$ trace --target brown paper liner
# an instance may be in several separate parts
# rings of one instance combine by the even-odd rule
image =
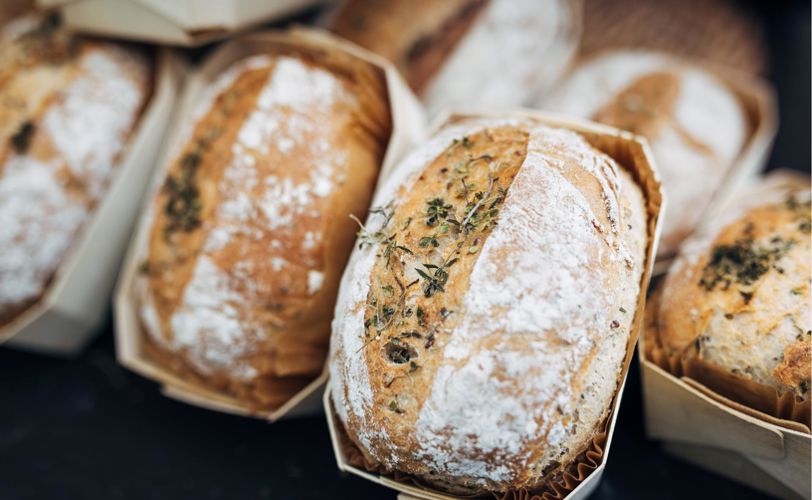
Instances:
[[[657,318],[662,292],[662,282],[649,298],[649,306],[646,311],[644,335],[645,347],[644,353],[646,358],[662,369],[677,377],[681,378],[691,385],[717,401],[756,418],[778,425],[809,434],[812,414],[812,397],[802,401],[789,391],[781,394],[773,387],[758,383],[700,359],[679,353],[667,353],[659,338],[659,323]]]
[[[769,61],[764,32],[764,28],[755,17],[734,2],[727,0],[661,0],[646,2],[635,0],[585,0],[584,5],[584,26],[581,47],[581,54],[590,54],[609,49],[625,48],[663,51],[682,57],[727,65],[754,74],[764,73],[769,65]]]
[[[628,173],[641,189],[646,205],[648,242],[646,247],[644,271],[641,276],[640,291],[628,342],[626,355],[622,364],[616,392],[600,425],[584,450],[575,460],[548,473],[540,485],[532,489],[522,489],[503,492],[484,491],[474,491],[468,494],[449,493],[438,486],[402,472],[388,470],[378,463],[366,457],[351,439],[332,409],[332,401],[328,393],[325,398],[329,402],[326,411],[331,412],[339,443],[348,464],[354,467],[389,478],[397,482],[440,493],[451,498],[489,498],[497,500],[560,500],[565,498],[605,461],[605,454],[614,416],[640,331],[643,329],[646,292],[650,281],[660,233],[661,210],[663,199],[660,181],[652,166],[651,153],[646,143],[633,134],[611,127],[569,117],[535,111],[521,110],[506,114],[473,112],[469,113],[454,113],[441,120],[441,126],[473,118],[511,118],[528,120],[540,124],[569,130],[579,133],[594,147],[612,158]]]

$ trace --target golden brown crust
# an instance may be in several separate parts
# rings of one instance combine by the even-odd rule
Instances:
[[[647,234],[641,191],[624,171],[575,133],[523,121],[462,121],[447,127],[401,163],[376,196],[383,206],[368,222],[362,241],[369,242],[356,250],[344,278],[332,336],[331,381],[336,414],[361,455],[365,468],[424,483],[458,495],[507,490],[521,495],[550,488],[571,470],[593,462],[622,370],[638,293]]]
[[[661,71],[646,74],[631,83],[617,94],[613,100],[597,111],[593,117],[594,120],[653,139],[657,137],[664,122],[672,120],[674,112],[674,105],[679,93],[680,78],[672,73]]]
[[[800,394],[804,394],[808,393],[810,382],[810,374],[812,370],[810,361],[812,348],[812,344],[808,335],[805,340],[793,343],[785,348],[783,360],[773,370],[772,374],[783,385],[794,388],[794,392]]]
[[[189,137],[168,169],[166,180],[154,203],[148,258],[145,265],[146,290],[141,311],[154,359],[186,379],[210,389],[226,392],[251,408],[267,410],[277,408],[321,372],[326,353],[330,321],[340,276],[354,240],[355,228],[349,213],[365,214],[389,136],[390,122],[385,82],[378,70],[347,55],[303,50],[259,55],[237,63],[219,79],[221,87],[195,124]]]
[[[367,300],[364,322],[367,326],[364,350],[370,375],[370,383],[379,389],[374,394],[374,405],[385,410],[375,413],[374,425],[382,428],[413,427],[418,419],[421,402],[429,398],[434,375],[443,361],[442,354],[453,330],[459,322],[463,299],[469,287],[469,278],[481,250],[494,227],[505,196],[526,155],[528,134],[519,127],[500,127],[472,134],[457,142],[428,165],[413,186],[403,187],[398,195],[398,205],[389,224],[399,229],[387,256],[378,260],[372,270],[373,281]],[[414,444],[414,435],[394,434],[386,445],[394,450],[411,448]],[[399,461],[399,469],[405,471],[417,471],[423,468],[420,457],[414,456]],[[464,217],[480,200],[481,206],[471,219]],[[446,220],[453,215],[460,224],[455,225]],[[499,339],[493,338],[486,343],[492,346]],[[475,193],[483,195],[479,201]]]
[[[247,403],[246,408],[252,412],[260,412],[269,408],[277,408],[282,405],[312,381],[312,376],[295,377],[261,376],[244,383],[236,383],[226,374],[219,373],[205,376],[200,374],[197,369],[183,358],[163,348],[147,336],[143,345],[145,355],[150,359],[165,367],[185,381],[215,390],[234,395],[238,399]]]

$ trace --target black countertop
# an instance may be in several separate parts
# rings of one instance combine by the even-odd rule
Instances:
[[[111,326],[76,360],[60,360],[0,347],[0,499],[55,498],[193,498],[197,499],[272,498],[346,498],[351,499],[394,498],[394,492],[360,479],[340,474],[336,467],[324,418],[320,416],[272,424],[198,409],[161,396],[156,385],[118,366],[115,362]],[[763,498],[759,493],[664,455],[656,443],[646,440],[643,429],[639,376],[636,359],[630,372],[605,475],[592,499]],[[772,58],[770,77],[778,92],[782,120],[768,168],[789,167],[810,172],[810,2],[750,2],[746,4],[760,14],[765,22]]]

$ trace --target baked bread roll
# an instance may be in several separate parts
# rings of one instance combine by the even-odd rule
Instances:
[[[427,483],[455,493],[537,489],[578,458],[591,444],[606,418],[619,383],[643,273],[647,237],[645,204],[639,187],[611,158],[592,147],[579,134],[531,122],[492,119],[464,121],[446,128],[401,163],[375,196],[378,208],[370,215],[342,281],[333,327],[330,366],[332,399],[338,418],[369,464],[414,476]]]
[[[151,91],[151,63],[146,55],[135,49],[113,43],[77,38],[66,33],[55,16],[28,15],[14,20],[0,28],[0,326],[12,320],[42,296],[83,224],[92,214],[138,121]]]
[[[689,375],[727,397],[770,414],[776,415],[775,396],[792,395],[799,404],[809,401],[810,393],[810,356],[812,329],[810,254],[810,194],[808,190],[792,192],[779,200],[761,199],[761,203],[726,218],[725,222],[713,226],[687,241],[664,283],[656,317],[655,341],[668,357],[698,366]],[[799,420],[809,425],[809,407]],[[765,392],[774,394],[772,398],[762,396]]]
[[[141,318],[147,334],[146,354],[190,382],[232,395],[255,409],[276,409],[323,370],[328,346],[329,326],[340,276],[353,245],[356,230],[349,214],[364,214],[368,206],[391,129],[387,92],[383,75],[367,64],[338,54],[285,51],[281,49],[240,59],[211,82],[194,116],[187,121],[169,162],[166,177],[153,203],[147,256],[136,284]]]
[[[639,134],[647,138],[654,154],[668,203],[664,218],[658,258],[673,255],[679,244],[694,228],[731,165],[740,153],[748,133],[748,122],[738,99],[726,85],[712,74],[696,67],[680,63],[664,55],[648,52],[616,51],[586,61],[567,77],[546,102],[545,107],[552,110],[588,118]]]
[[[398,0],[382,2],[378,0],[345,0],[327,22],[328,28],[337,34],[391,60],[422,100],[431,115],[444,108],[476,105],[480,107],[503,109],[525,104],[549,87],[565,68],[577,46],[578,23],[577,5],[565,0],[448,0]]]

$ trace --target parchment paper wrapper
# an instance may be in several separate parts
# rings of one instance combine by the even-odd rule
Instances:
[[[108,312],[109,300],[134,222],[167,128],[180,84],[183,64],[176,53],[168,49],[153,50],[154,72],[152,94],[131,137],[112,174],[105,193],[81,228],[42,297],[33,305],[0,329],[0,343],[6,341],[12,346],[59,355],[77,354],[100,329]]]
[[[391,65],[383,59],[353,45],[319,31],[295,28],[287,31],[272,31],[250,34],[224,44],[188,77],[179,112],[153,180],[153,195],[163,182],[175,142],[185,123],[192,119],[194,106],[208,85],[226,68],[235,62],[258,53],[304,53],[313,55],[317,60],[326,58],[370,65],[385,81],[389,99],[392,122],[392,131],[379,175],[379,183],[401,156],[423,137],[425,130],[423,113],[416,99]],[[258,409],[256,404],[204,383],[204,379],[187,372],[188,377],[181,377],[157,359],[139,319],[137,298],[134,289],[139,265],[147,254],[150,223],[146,215],[142,215],[139,227],[132,241],[115,296],[117,358],[121,364],[146,377],[161,383],[164,394],[187,403],[218,411],[261,418],[274,421],[283,417],[312,413],[321,409],[319,400],[327,375],[323,373],[274,410]],[[150,196],[147,203],[151,203],[154,196]]]
[[[697,359],[684,359],[679,355],[669,355],[661,346],[658,336],[657,311],[662,288],[661,284],[649,299],[644,336],[639,347],[645,402],[648,436],[667,441],[666,449],[683,458],[777,496],[809,499],[812,495],[812,470],[810,466],[810,424],[811,401],[799,402],[790,392],[780,396],[775,389],[749,380]],[[762,182],[751,182],[750,186],[727,200],[730,208],[736,203],[759,200],[786,192],[788,187],[810,186],[809,176],[778,171],[770,173]],[[719,454],[719,460],[708,460],[707,455],[714,453]]]
[[[279,19],[313,6],[326,0],[113,0],[35,0],[39,6],[45,8],[58,8],[68,26],[75,30],[109,37],[151,42],[166,45],[197,46],[221,39],[262,23]]]
[[[349,438],[335,413],[329,388],[325,391],[323,401],[339,469],[394,489],[403,494],[405,498],[417,498],[433,500],[446,500],[460,498],[489,498],[502,500],[561,499],[575,500],[586,498],[597,485],[605,466],[624,383],[639,333],[642,328],[646,295],[660,234],[660,215],[665,204],[658,176],[652,165],[652,155],[645,140],[628,132],[590,122],[557,115],[526,110],[511,113],[465,112],[454,113],[438,121],[436,125],[447,124],[470,118],[511,118],[530,119],[544,125],[576,131],[585,137],[590,144],[613,158],[640,186],[646,203],[648,231],[649,236],[646,251],[646,261],[641,279],[639,297],[617,391],[607,418],[587,449],[572,463],[553,473],[543,487],[535,491],[488,492],[467,496],[456,496],[436,489],[407,474],[386,471],[378,464],[369,462]]]

